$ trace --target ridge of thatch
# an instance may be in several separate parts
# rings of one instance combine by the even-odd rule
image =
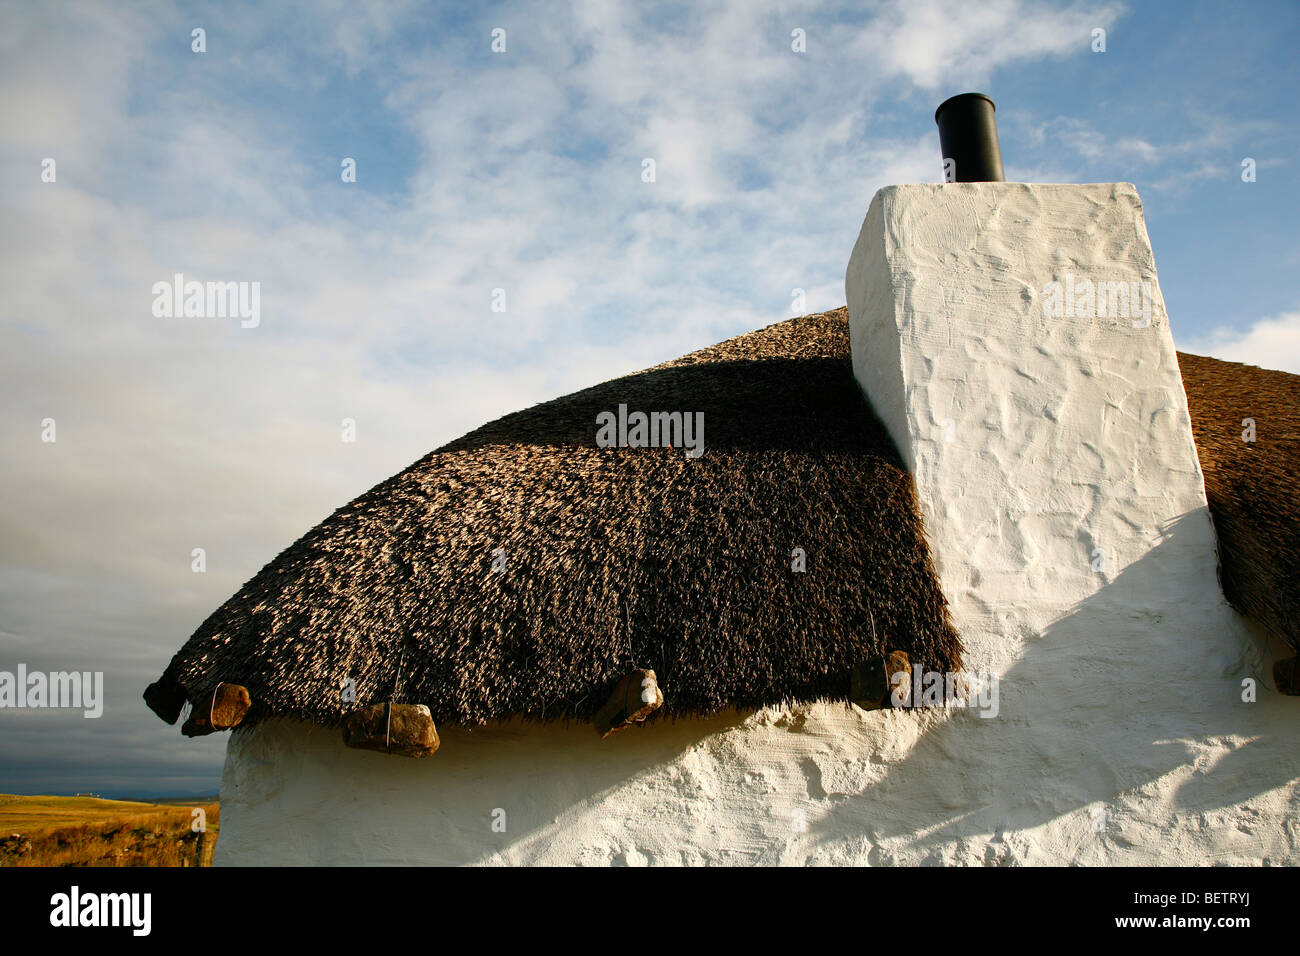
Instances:
[[[1300,429],[1300,376],[1182,352],[1178,355],[1219,549],[1220,580],[1226,599],[1242,613],[1258,622],[1266,631],[1294,645],[1300,635]],[[1254,421],[1254,441],[1246,441],[1248,418]]]
[[[846,309],[784,321],[643,371],[505,416],[439,448],[333,513],[274,559],[196,629],[147,696],[151,703],[197,697],[221,680],[248,687],[254,703],[244,725],[275,714],[336,726],[355,707],[386,700],[426,704],[437,722],[477,724],[518,716],[528,719],[591,718],[617,681],[634,667],[656,671],[669,715],[696,715],[813,699],[848,699],[852,666],[885,650],[904,650],[917,666],[942,671],[959,670],[962,651],[932,566],[910,476],[851,373]],[[630,410],[704,412],[706,454],[689,460],[680,449],[596,447],[596,415],[622,405]],[[794,548],[806,552],[806,572],[791,570]],[[339,692],[352,681],[354,701]]]

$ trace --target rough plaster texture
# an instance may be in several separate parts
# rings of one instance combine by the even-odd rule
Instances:
[[[445,727],[439,754],[421,761],[348,750],[333,730],[278,721],[232,735],[223,781],[218,863],[1063,864],[1299,863],[1296,785],[1300,770],[1300,704],[1273,692],[1264,667],[1276,653],[1223,603],[1216,581],[1213,535],[1167,320],[1136,192],[1131,185],[953,184],[883,189],[871,205],[846,276],[856,374],[914,472],[935,559],[973,670],[999,675],[997,717],[962,708],[901,713],[825,704],[694,721],[658,722],[602,740],[588,727],[513,725],[474,731]],[[1042,289],[1068,272],[1096,281],[1148,281],[1155,295],[1149,327],[1097,316],[1045,318]],[[1257,678],[1258,701],[1242,702],[1242,679]],[[504,811],[505,832],[492,829],[496,810]]]

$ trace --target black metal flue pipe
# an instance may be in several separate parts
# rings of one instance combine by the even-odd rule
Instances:
[[[995,105],[989,96],[979,93],[962,93],[946,100],[936,109],[935,120],[938,125],[946,181],[961,182],[1001,182],[1005,180],[995,117]]]

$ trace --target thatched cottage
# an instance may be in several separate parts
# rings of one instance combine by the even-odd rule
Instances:
[[[1034,185],[993,182],[884,188],[872,202],[847,270],[847,309],[793,319],[495,421],[437,450],[337,511],[280,554],[200,626],[145,695],[158,715],[197,734],[233,725],[223,779],[219,863],[1072,863],[1300,862],[1294,796],[1300,771],[1300,707],[1288,662],[1296,653],[1300,377],[1175,352],[1137,192],[1130,184]],[[597,442],[600,416],[627,412],[703,414],[705,453],[693,458],[675,441]]]

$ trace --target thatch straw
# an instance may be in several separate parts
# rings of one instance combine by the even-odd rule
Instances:
[[[1178,354],[1209,503],[1219,544],[1220,578],[1226,598],[1239,610],[1278,637],[1292,644],[1300,635],[1300,376],[1184,353]],[[1255,420],[1255,442],[1243,441],[1243,419]]]
[[[666,699],[660,714],[680,715],[849,696],[851,667],[888,649],[905,650],[915,666],[947,671],[960,667],[960,649],[928,554],[910,477],[851,374],[846,310],[779,323],[632,376],[619,379],[501,418],[437,450],[339,510],[277,557],[202,624],[169,665],[160,684],[194,690],[225,679],[248,687],[255,705],[245,725],[275,714],[336,726],[352,708],[387,700],[427,704],[438,723],[475,724],[517,716],[530,719],[591,718],[630,669],[653,668]],[[595,447],[596,415],[622,403],[632,410],[704,412],[706,453],[688,460],[680,449]],[[792,572],[792,548],[805,550],[807,572]],[[494,571],[494,549],[504,549],[505,570]],[[355,702],[339,693],[348,680],[355,681]]]

